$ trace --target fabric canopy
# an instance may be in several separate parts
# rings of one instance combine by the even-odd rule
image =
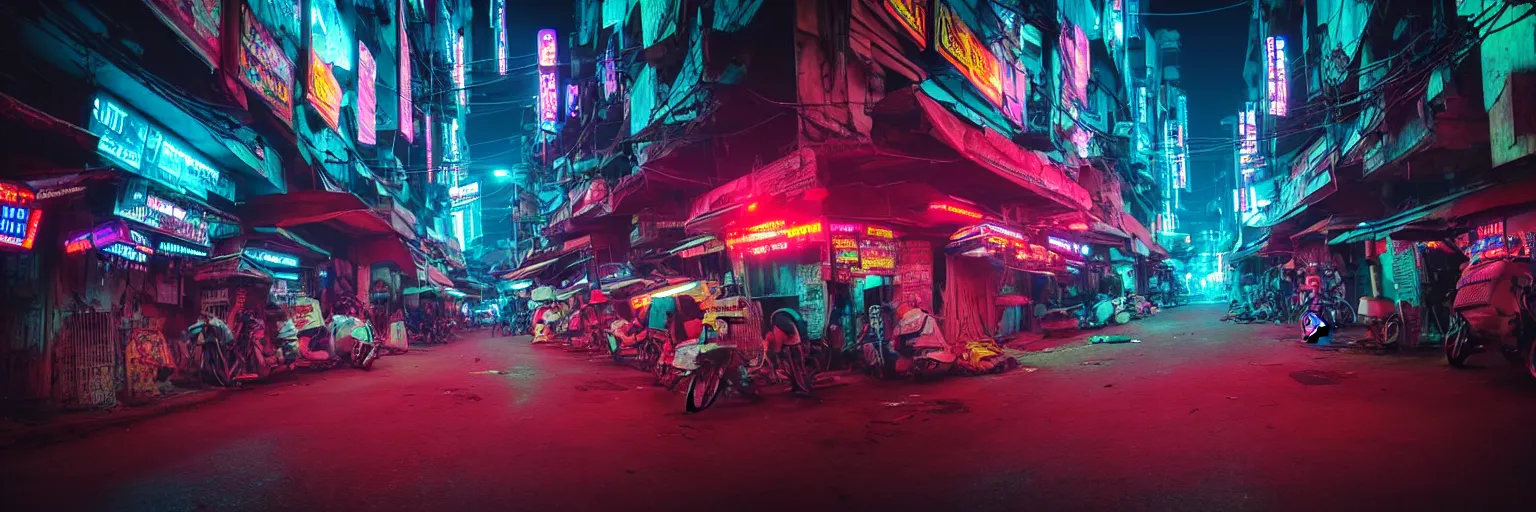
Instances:
[[[398,234],[390,222],[380,217],[370,210],[362,209],[353,209],[288,219],[277,222],[277,227],[284,228],[323,223],[345,233],[357,235],[371,235]],[[414,239],[413,235],[406,237]],[[399,233],[405,237],[406,233]]]
[[[268,226],[258,226],[253,228],[256,233],[282,239],[292,243],[321,257],[328,258],[332,255],[329,252],[311,243],[286,229]]]
[[[502,275],[500,279],[507,280],[517,280],[525,278],[532,275],[549,266],[554,264],[558,261],[558,257],[553,257],[549,259],[528,264]]]
[[[1358,217],[1338,216],[1329,216],[1290,236],[1291,240],[1301,240],[1316,235],[1321,235],[1325,236],[1330,232],[1350,229],[1358,225],[1360,221]]]
[[[1093,207],[1089,193],[1059,168],[1035,152],[1023,148],[997,132],[979,127],[961,119],[936,100],[920,91],[916,96],[921,109],[933,128],[934,136],[977,165],[994,173],[1025,189],[1058,205],[1059,209],[1085,211]]]
[[[454,282],[434,266],[428,265],[424,268],[430,282],[446,288],[451,288],[455,286]]]
[[[1129,233],[1133,239],[1138,240],[1146,246],[1151,254],[1163,259],[1168,258],[1169,253],[1156,242],[1150,231],[1131,215],[1122,211],[1121,216],[1122,225],[1127,233]]]

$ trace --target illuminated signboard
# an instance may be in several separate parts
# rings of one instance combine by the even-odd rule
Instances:
[[[179,190],[185,190],[199,197],[206,197],[210,192],[229,199],[234,197],[234,184],[200,156],[196,156],[182,143],[168,133],[159,129],[146,118],[105,95],[98,95],[93,102],[92,116],[87,130],[99,136],[97,151],[127,170]]]
[[[1115,55],[1125,40],[1124,13],[1124,0],[1110,0],[1107,4],[1103,23],[1104,29],[1104,38],[1111,54]]]
[[[427,177],[428,183],[432,183],[434,174],[433,133],[433,120],[431,114],[426,114],[424,118],[424,125],[425,153]]]
[[[1186,95],[1180,94],[1178,98],[1178,136],[1176,142],[1178,154],[1176,161],[1177,165],[1175,183],[1175,188],[1188,190],[1187,172],[1188,162],[1188,103]]]
[[[314,107],[328,126],[335,131],[339,131],[339,118],[342,92],[332,70],[332,65],[324,62],[320,58],[318,52],[311,53],[310,77],[308,103]]]
[[[296,282],[300,280],[300,276],[298,273],[290,272],[270,272],[274,279],[283,280],[285,281]]]
[[[239,79],[259,95],[280,119],[289,124],[293,122],[292,90],[294,81],[294,64],[281,45],[255,17],[247,5],[242,11],[240,66]]]
[[[105,253],[114,255],[136,263],[143,263],[147,261],[149,253],[145,252],[147,248],[121,243],[115,243],[100,249]]]
[[[1256,160],[1258,149],[1257,126],[1256,111],[1250,101],[1249,108],[1239,114],[1239,122],[1237,126],[1240,140],[1239,153],[1239,164],[1242,174],[1245,178],[1256,170]]]
[[[1002,105],[1003,101],[1001,64],[988,48],[963,22],[960,17],[948,3],[941,1],[938,5],[936,20],[936,46],[940,54],[953,65],[994,105]]]
[[[1048,243],[1050,247],[1064,254],[1079,258],[1091,255],[1091,245],[1074,242],[1054,237],[1048,237]]]
[[[1001,80],[1002,92],[1002,102],[1000,106],[1003,115],[1016,126],[1022,128],[1026,128],[1027,112],[1028,89],[1029,83],[1028,72],[1025,68],[1015,65],[1007,65],[1003,67]]]
[[[1068,116],[1075,120],[1079,110],[1087,106],[1087,87],[1089,79],[1090,62],[1088,40],[1081,28],[1068,22],[1063,22],[1059,45],[1059,58],[1062,63],[1062,105],[1067,111]]]
[[[1267,70],[1266,85],[1266,96],[1268,103],[1268,114],[1275,116],[1285,116],[1287,111],[1288,99],[1287,64],[1285,54],[1285,39],[1277,37],[1268,37],[1266,43]]]
[[[473,182],[460,186],[450,187],[449,192],[450,200],[453,206],[462,206],[478,200],[480,196],[480,186],[478,182]]]
[[[494,49],[499,75],[506,75],[508,70],[507,57],[508,37],[505,24],[506,12],[506,0],[493,0],[492,4],[490,24],[494,39]]]
[[[343,70],[352,70],[352,47],[354,43],[337,5],[337,0],[307,0],[310,7],[310,39],[312,52],[320,61]]]
[[[884,0],[884,7],[886,12],[891,15],[919,47],[925,47],[927,42],[927,21],[929,10],[930,0]]]
[[[823,232],[823,222],[811,222],[806,224],[787,225],[779,224],[780,227],[751,232],[727,238],[725,245],[729,248],[740,250],[748,254],[758,255],[789,248],[789,241],[800,239],[818,239]]]
[[[454,66],[452,75],[456,92],[457,105],[462,108],[467,106],[467,99],[466,58],[464,43],[464,36],[459,34],[452,45]]]
[[[406,22],[404,6],[405,2],[400,1],[396,24],[399,50],[398,113],[399,133],[408,142],[414,142],[414,117],[412,93],[411,55],[408,35],[406,29]],[[429,171],[429,184],[431,176]]]
[[[297,268],[300,262],[297,256],[279,252],[258,248],[246,248],[243,252],[245,256],[263,264],[283,268]]]
[[[452,118],[446,123],[447,129],[444,133],[445,137],[446,149],[443,156],[443,161],[449,163],[456,163],[462,161],[462,154],[460,144],[460,126],[457,118]]]
[[[377,143],[376,124],[376,112],[377,108],[376,85],[377,74],[376,63],[365,43],[359,42],[358,50],[357,141],[364,144],[372,145]]]
[[[0,204],[0,245],[11,246],[29,250],[34,246],[42,214],[41,210],[5,204]]]
[[[537,53],[539,73],[538,96],[538,106],[539,126],[541,130],[553,133],[559,118],[558,83],[558,54],[556,32],[551,29],[544,29],[537,32]]]
[[[147,2],[161,19],[176,30],[183,38],[187,40],[203,60],[213,67],[218,65],[220,52],[221,6],[222,0],[147,0]]]
[[[170,241],[161,240],[156,246],[157,251],[164,254],[189,256],[203,258],[209,255],[206,249],[180,244]]]
[[[208,245],[209,234],[204,211],[192,206],[183,206],[154,193],[142,182],[133,182],[124,187],[115,207],[114,214],[119,217],[134,221],[169,235],[201,245]]]
[[[579,100],[580,94],[579,89],[579,85],[574,83],[567,84],[566,95],[566,108],[568,117],[574,119],[580,117],[580,105]]]
[[[929,207],[930,211],[944,212],[978,220],[984,217],[980,212],[970,209],[946,203],[930,203]]]

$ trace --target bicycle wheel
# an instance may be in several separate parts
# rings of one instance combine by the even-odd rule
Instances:
[[[1470,330],[1465,320],[1457,314],[1452,320],[1450,331],[1446,336],[1444,343],[1444,347],[1448,363],[1454,367],[1463,367],[1467,359],[1472,354],[1472,343],[1470,339]]]
[[[711,368],[706,371],[696,372],[690,380],[686,396],[685,410],[690,413],[695,413],[703,411],[713,405],[721,393],[721,385],[725,368]]]
[[[1335,322],[1340,326],[1350,326],[1355,324],[1357,320],[1355,310],[1346,303],[1339,301],[1334,304],[1332,308]]]

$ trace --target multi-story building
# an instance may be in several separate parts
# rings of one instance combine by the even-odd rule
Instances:
[[[1245,232],[1233,260],[1273,254],[1305,266],[1337,267],[1344,275],[1350,298],[1374,295],[1429,308],[1425,326],[1445,326],[1449,312],[1441,306],[1454,290],[1456,261],[1488,252],[1529,252],[1522,235],[1536,229],[1527,219],[1536,188],[1532,173],[1536,112],[1529,108],[1532,69],[1536,67],[1536,24],[1529,2],[1495,0],[1388,3],[1356,0],[1322,0],[1302,3],[1255,1],[1247,77],[1253,101],[1239,118],[1239,179],[1233,195]]]
[[[468,156],[461,137],[433,143],[434,125],[463,118],[467,82],[458,67],[469,58],[459,41],[471,12],[466,1],[219,0],[65,1],[11,1],[0,7],[5,43],[0,90],[8,133],[27,133],[3,145],[4,235],[0,237],[0,270],[9,288],[1,321],[5,405],[99,405],[157,396],[159,383],[143,381],[145,360],[178,369],[177,377],[198,378],[186,347],[178,346],[182,330],[206,313],[232,324],[240,311],[320,311],[347,295],[374,303],[380,328],[397,319],[410,289],[455,287],[448,274],[464,267],[459,247],[448,239],[448,175]]]
[[[624,263],[655,262],[738,285],[765,310],[791,307],[807,318],[816,337],[832,316],[847,320],[875,301],[908,303],[936,310],[955,339],[979,336],[978,328],[1019,329],[1015,310],[1002,314],[969,298],[1015,295],[1034,302],[1057,302],[1144,285],[1149,261],[1167,257],[1147,225],[1175,227],[1172,189],[1185,187],[1183,97],[1168,55],[1177,53],[1177,33],[1154,38],[1141,21],[1138,1],[827,0],[713,2],[578,1],[576,33],[556,38],[569,61],[570,87],[548,89],[568,101],[539,102],[540,135],[531,138],[540,182],[564,184],[562,196],[549,206],[545,246],[506,279],[538,278],[559,288],[620,281]],[[561,264],[590,259],[592,268]]]

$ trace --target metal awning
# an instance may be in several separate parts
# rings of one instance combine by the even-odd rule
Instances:
[[[1487,190],[1492,185],[1483,185],[1452,194],[1432,202],[1412,208],[1378,221],[1358,223],[1354,229],[1336,237],[1328,242],[1331,245],[1343,244],[1382,239],[1395,233],[1410,229],[1443,229],[1447,227],[1444,208],[1465,197],[1483,190]]]

